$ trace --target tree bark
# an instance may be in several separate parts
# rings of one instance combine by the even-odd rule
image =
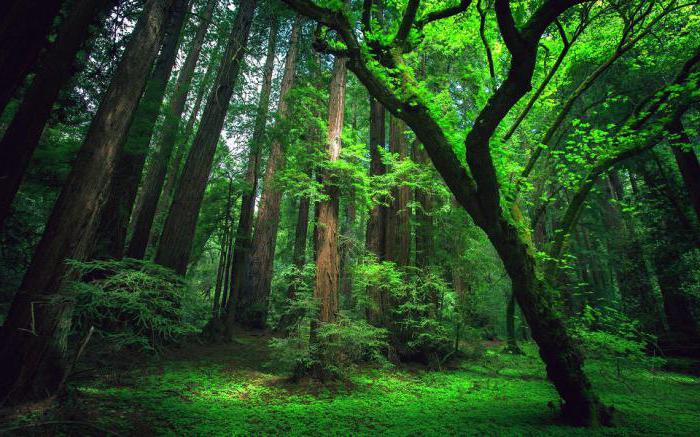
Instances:
[[[164,30],[172,0],[152,0],[147,2],[109,87],[91,124],[72,170],[54,207],[31,263],[15,297],[0,335],[0,402],[14,403],[45,396],[56,390],[63,376],[65,343],[66,324],[69,323],[70,304],[65,298],[56,302],[67,267],[65,263],[66,258],[83,259],[89,253],[96,223],[120,147],[126,135],[133,114],[145,85],[147,76],[163,38]]]
[[[56,41],[47,51],[41,60],[35,76],[18,110],[15,114],[0,143],[0,211],[0,230],[11,209],[11,204],[18,191],[23,177],[51,112],[52,107],[61,89],[72,75],[76,55],[90,35],[90,26],[96,22],[99,15],[113,5],[114,0],[78,0],[59,30]]]
[[[233,329],[232,322],[236,320],[246,327],[260,329],[264,328],[265,310],[258,307],[249,289],[242,288],[250,255],[251,235],[255,205],[258,188],[258,175],[268,116],[273,73],[279,27],[279,19],[271,13],[266,61],[263,70],[263,79],[252,138],[249,147],[249,152],[245,180],[246,187],[242,197],[239,219],[235,235],[235,242],[231,272],[231,291],[229,297],[230,306],[226,310],[234,312],[233,317],[227,317],[226,327],[229,332]],[[263,302],[266,308],[268,302]]]
[[[336,321],[339,309],[339,277],[340,255],[338,244],[339,189],[333,175],[324,171],[321,175],[322,188],[326,197],[319,202],[318,235],[318,253],[316,257],[316,270],[314,290],[313,294],[319,305],[318,322],[325,323]],[[341,137],[344,114],[345,84],[347,71],[345,58],[336,57],[331,78],[329,95],[328,124],[328,141],[327,152],[329,161],[333,162],[339,159],[341,148]]]
[[[250,255],[249,270],[245,278],[245,287],[250,293],[250,301],[256,314],[250,317],[259,326],[264,326],[266,322],[268,301],[270,292],[273,265],[280,211],[281,190],[277,185],[275,179],[277,171],[284,163],[284,145],[280,138],[272,138],[267,166],[263,180],[263,191],[259,202],[258,213],[255,223]],[[287,96],[294,83],[298,49],[298,37],[302,19],[298,16],[295,20],[286,57],[283,76],[281,83],[277,115],[280,120],[285,120],[288,114],[288,107]]]
[[[54,20],[58,14],[64,2],[63,0],[6,0],[0,15],[0,114],[2,112],[36,62],[41,51],[45,46]]]
[[[161,136],[152,162],[145,177],[143,192],[141,196],[140,206],[136,215],[132,236],[127,251],[127,257],[142,259],[145,255],[154,218],[163,187],[170,159],[177,137],[188,94],[191,86],[193,76],[217,1],[213,0],[208,0],[202,13],[201,19],[179,75],[166,113]]]
[[[97,232],[97,241],[96,256],[121,259],[124,255],[128,226],[149,147],[169,79],[176,60],[181,32],[188,7],[189,0],[175,0],[172,7],[172,12],[165,30],[165,38],[158,58],[148,81],[142,98],[137,109],[124,145],[121,150],[112,178],[109,194],[102,214]]]
[[[183,276],[186,272],[194,237],[197,219],[220,134],[243,59],[257,0],[242,0],[235,19],[225,53],[214,84],[207,101],[200,125],[189,154],[162,233],[155,259],[156,263],[173,269]]]

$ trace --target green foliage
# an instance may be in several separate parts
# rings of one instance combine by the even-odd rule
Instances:
[[[75,296],[75,331],[81,333],[93,325],[104,339],[107,347],[114,353],[124,349],[133,349],[157,352],[166,346],[200,331],[208,315],[208,305],[203,305],[186,281],[171,271],[153,263],[131,259],[83,262],[72,261],[71,266],[85,281],[74,281],[67,287]]]
[[[572,332],[580,339],[587,357],[615,361],[619,369],[622,362],[626,368],[631,365],[643,366],[649,368],[660,367],[665,361],[661,358],[648,354],[649,346],[655,344],[655,337],[640,330],[639,322],[631,319],[624,314],[612,308],[607,307],[600,309],[586,305],[580,318],[574,319]]]

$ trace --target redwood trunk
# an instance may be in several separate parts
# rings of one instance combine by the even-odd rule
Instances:
[[[279,138],[272,138],[267,166],[263,181],[263,190],[259,204],[258,215],[256,219],[249,265],[249,273],[245,276],[246,288],[251,294],[250,301],[253,306],[261,311],[253,317],[258,320],[256,324],[263,327],[266,323],[268,298],[269,300],[274,255],[279,221],[281,192],[275,181],[277,170],[284,164],[284,151],[283,144]],[[294,83],[294,77],[296,66],[298,47],[298,34],[301,23],[301,17],[297,16],[294,24],[289,47],[286,57],[284,71],[281,85],[277,115],[282,121],[287,117],[288,111],[287,96]]]
[[[318,320],[321,324],[336,321],[339,309],[339,278],[340,256],[338,241],[339,188],[332,174],[325,172],[320,175],[325,198],[319,202],[318,233],[318,253],[316,257],[316,272],[313,296],[319,303]],[[346,60],[342,58],[335,58],[329,93],[329,101],[328,144],[327,148],[328,160],[332,162],[339,159],[341,148],[341,135],[343,125],[346,71]]]
[[[215,151],[243,59],[257,0],[241,0],[226,49],[214,84],[207,101],[200,125],[189,154],[162,233],[155,259],[156,263],[173,269],[183,276],[186,272],[195,233],[196,223],[213,161]]]
[[[700,165],[689,137],[683,127],[680,116],[675,118],[669,123],[670,133],[677,135],[676,142],[672,148],[673,154],[677,165],[679,169],[691,203],[695,211],[697,220],[700,222]]]
[[[258,186],[258,177],[262,148],[269,109],[270,97],[279,26],[279,19],[273,14],[270,18],[270,27],[266,60],[263,70],[263,79],[252,139],[250,145],[245,179],[246,187],[242,197],[239,220],[235,235],[235,242],[231,272],[231,286],[228,311],[232,311],[234,318],[247,327],[260,329],[264,328],[265,317],[260,315],[266,313],[265,309],[257,307],[254,299],[252,299],[248,289],[241,288],[244,282],[245,271],[248,264],[253,217]],[[227,317],[227,329],[231,330],[232,317]]]
[[[60,29],[55,43],[50,47],[41,61],[35,76],[19,108],[6,131],[0,143],[0,204],[0,229],[9,214],[12,202],[18,191],[23,177],[60,90],[72,75],[75,56],[88,38],[91,24],[95,23],[99,14],[113,4],[115,0],[83,0],[77,2]]]
[[[0,114],[2,112],[36,62],[42,49],[47,43],[47,39],[53,22],[64,2],[63,0],[6,0],[7,4],[3,5],[2,14],[0,14]]]
[[[146,175],[139,208],[135,218],[135,222],[132,235],[127,252],[128,257],[140,259],[144,257],[148,243],[151,229],[165,179],[169,162],[177,137],[188,94],[190,89],[195,68],[198,62],[205,37],[210,24],[213,11],[217,3],[216,0],[208,0],[182,68],[178,76],[172,98],[166,111],[162,133],[154,157]]]
[[[434,245],[434,225],[432,213],[434,201],[431,193],[426,189],[416,189],[415,195],[418,205],[416,212],[416,228],[415,232],[416,252],[416,266],[420,268],[426,268],[431,264],[434,257],[435,246]],[[414,151],[415,161],[425,166],[431,165],[428,157],[422,145],[418,143],[414,145]]]
[[[61,284],[67,269],[65,262],[67,258],[83,259],[89,250],[96,223],[118,153],[145,85],[147,76],[162,40],[171,0],[151,0],[146,5],[142,18],[138,21],[109,87],[91,124],[72,170],[54,207],[43,235],[21,285],[14,299],[1,333],[0,350],[0,402],[15,403],[52,394],[58,387],[65,371],[64,362],[66,322],[70,320],[70,303],[65,300],[53,301],[60,296]]]
[[[143,96],[134,116],[125,144],[122,148],[114,171],[108,196],[97,232],[97,255],[120,259],[124,254],[128,226],[151,139],[165,93],[167,84],[176,61],[180,35],[184,22],[189,0],[175,0],[172,7],[172,12],[165,30],[165,39],[158,58],[146,86]]]

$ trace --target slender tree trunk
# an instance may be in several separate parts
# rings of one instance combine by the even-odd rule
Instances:
[[[186,58],[178,76],[174,91],[166,113],[161,136],[152,162],[145,177],[143,192],[141,196],[140,206],[136,215],[134,228],[127,252],[127,257],[142,259],[145,255],[154,218],[165,180],[169,161],[176,141],[187,98],[191,85],[193,76],[217,1],[213,0],[208,0],[203,12],[193,40],[188,50]]]
[[[399,266],[408,266],[410,263],[410,212],[408,208],[410,200],[410,188],[404,185],[402,185],[392,190],[393,201],[387,214],[386,231],[386,255],[387,259],[394,262]],[[403,121],[391,115],[390,120],[390,151],[398,155],[399,161],[408,158],[408,145],[404,133],[406,126]]]
[[[245,278],[246,283],[245,287],[250,293],[250,304],[259,311],[255,317],[257,326],[265,326],[267,313],[267,304],[269,299],[280,209],[281,192],[275,181],[277,171],[284,163],[284,146],[280,138],[272,138],[267,166],[263,181],[263,191],[259,202],[258,213],[255,223],[249,266],[249,270]],[[294,83],[298,49],[298,36],[301,24],[301,17],[297,16],[293,25],[289,48],[286,56],[283,77],[281,83],[277,115],[279,119],[284,120],[288,114],[288,107],[287,96]],[[229,311],[229,317],[234,317],[233,313]]]
[[[0,18],[0,114],[2,112],[36,62],[41,51],[47,43],[47,39],[52,25],[64,2],[63,0],[5,0]]]
[[[242,64],[257,0],[241,0],[225,53],[200,123],[199,129],[193,143],[168,215],[159,244],[155,259],[156,263],[173,269],[181,275],[185,275],[192,247],[198,215],[211,168],[218,141],[236,81]]]
[[[369,172],[370,177],[383,175],[386,171],[380,151],[385,148],[386,138],[386,116],[384,107],[376,100],[370,97],[369,136],[370,167]],[[384,199],[373,199],[373,205],[369,213],[366,235],[366,248],[375,255],[380,262],[386,258],[386,224],[388,211],[386,206],[379,204]],[[367,291],[371,303],[367,310],[367,320],[375,326],[383,326],[387,323],[385,319],[388,311],[388,302],[384,291],[376,287],[371,287]]]
[[[249,148],[248,160],[245,178],[246,187],[242,197],[239,220],[236,232],[231,273],[231,293],[228,300],[235,306],[230,306],[226,311],[233,311],[236,320],[247,327],[260,329],[264,328],[267,302],[261,302],[263,307],[258,306],[249,289],[242,289],[250,254],[251,235],[255,205],[258,188],[258,175],[268,115],[279,26],[279,19],[271,13],[266,61],[263,70],[263,79],[256,117],[253,134]],[[229,331],[233,328],[231,324],[235,318],[227,317],[227,322],[226,326]]]
[[[70,302],[66,299],[60,299],[61,284],[67,269],[66,258],[84,259],[90,250],[95,226],[121,144],[126,135],[133,114],[143,91],[148,73],[163,38],[164,30],[172,0],[151,0],[146,3],[143,15],[136,25],[116,72],[93,120],[71,172],[54,207],[31,263],[15,297],[0,335],[0,402],[14,403],[45,396],[57,390],[65,370],[64,358],[66,337],[69,326]]]
[[[124,256],[128,226],[149,147],[171,72],[176,61],[180,36],[188,6],[189,0],[175,0],[172,7],[172,12],[165,30],[166,35],[164,42],[129,130],[125,143],[121,150],[112,179],[110,189],[97,232],[97,247],[96,255],[119,259]]]
[[[162,193],[159,200],[153,223],[150,230],[149,247],[157,247],[162,229],[163,223],[169,210],[175,190],[181,174],[182,160],[188,148],[189,142],[193,132],[195,123],[200,112],[203,99],[208,87],[207,86],[213,70],[212,64],[210,64],[201,83],[190,115],[179,145],[167,172],[165,182]]]
[[[60,90],[72,75],[76,55],[90,35],[90,26],[96,22],[99,15],[115,2],[114,0],[81,0],[76,2],[59,31],[56,41],[47,51],[41,60],[35,76],[18,110],[15,114],[0,143],[0,221],[0,229],[10,212],[12,203],[51,112],[52,107]]]
[[[339,276],[340,254],[338,242],[339,187],[334,179],[334,175],[324,172],[321,178],[324,193],[327,197],[319,202],[318,233],[318,253],[316,257],[316,272],[314,290],[314,298],[319,302],[318,322],[325,323],[336,321],[339,309]],[[334,64],[329,91],[328,128],[328,142],[327,151],[329,161],[333,162],[339,159],[341,148],[341,137],[344,115],[345,83],[347,71],[345,58],[336,58]]]

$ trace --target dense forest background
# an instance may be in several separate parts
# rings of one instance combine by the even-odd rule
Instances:
[[[624,433],[700,433],[700,339],[700,191],[699,138],[700,2],[689,0],[362,0],[6,0],[0,7],[0,402],[5,431],[125,433],[350,433],[442,434],[479,433],[569,433],[567,426],[612,426]],[[445,416],[431,416],[414,405],[422,396]],[[237,393],[239,403],[217,397],[217,387]],[[152,415],[139,419],[126,405],[135,402]],[[384,405],[386,415],[364,409],[364,403]]]

